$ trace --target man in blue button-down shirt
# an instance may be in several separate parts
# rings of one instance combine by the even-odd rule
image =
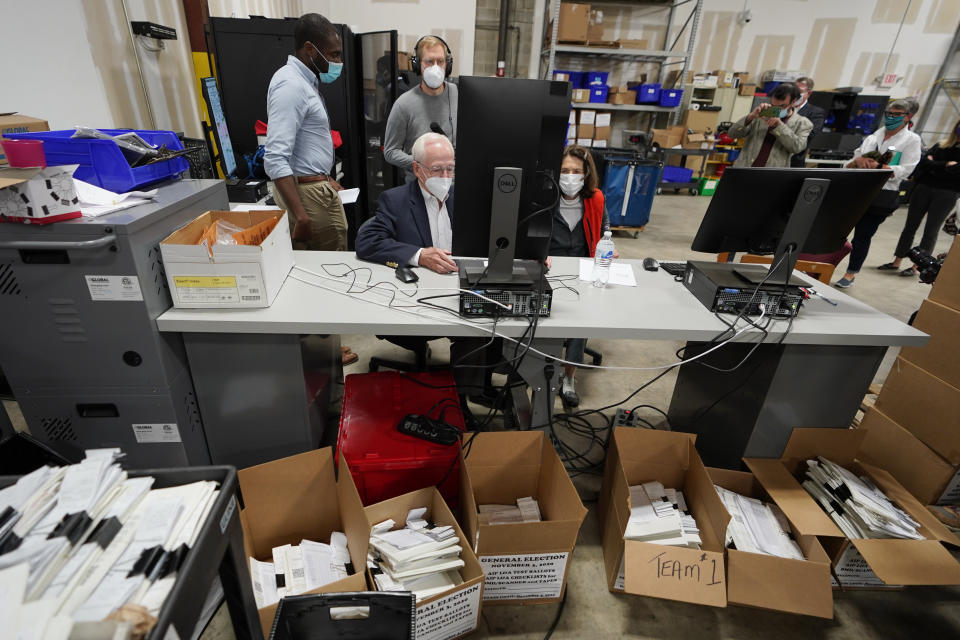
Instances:
[[[264,159],[266,172],[273,181],[273,195],[279,205],[289,212],[294,248],[304,250],[347,250],[347,223],[338,193],[341,188],[334,178],[334,149],[329,118],[324,101],[318,90],[318,82],[333,83],[342,71],[342,48],[339,35],[331,23],[318,13],[308,13],[299,19],[295,29],[295,52],[274,75],[270,83],[267,96],[268,130]]]

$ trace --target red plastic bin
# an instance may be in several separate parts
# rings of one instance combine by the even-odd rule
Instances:
[[[391,372],[346,375],[337,450],[342,452],[352,474],[363,504],[369,505],[419,489],[436,485],[448,504],[456,505],[459,488],[458,445],[444,446],[401,433],[395,427],[406,414],[427,414],[464,430],[465,425],[452,374],[445,372],[403,374]]]

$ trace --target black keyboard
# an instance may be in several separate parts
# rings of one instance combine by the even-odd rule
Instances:
[[[687,262],[666,262],[660,261],[659,265],[661,269],[674,276],[683,276],[686,269]]]

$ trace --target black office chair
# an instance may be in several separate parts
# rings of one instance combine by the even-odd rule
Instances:
[[[592,364],[595,366],[600,366],[602,363],[603,354],[588,346],[584,348],[584,354],[590,356],[592,360]]]
[[[382,368],[386,368],[398,371],[413,372],[439,371],[449,369],[450,364],[428,364],[430,355],[429,342],[438,338],[419,336],[378,336],[379,339],[384,340],[413,352],[414,356],[414,362],[396,360],[374,356],[370,358],[369,371],[375,372]]]

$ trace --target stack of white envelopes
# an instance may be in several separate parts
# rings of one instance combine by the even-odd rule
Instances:
[[[630,487],[630,498],[631,512],[624,534],[624,539],[673,546],[700,548],[701,540],[695,519],[689,512],[682,492],[671,488],[666,488],[659,482],[654,481]]]
[[[770,505],[757,499],[745,496],[715,485],[717,491],[731,517],[727,527],[726,546],[731,546],[737,550],[799,560],[805,560],[801,549],[789,534],[789,523],[783,513],[774,505]]]
[[[433,526],[422,518],[427,510],[422,508],[409,511],[404,528],[394,529],[396,523],[391,519],[372,526],[368,564],[379,591],[411,591],[418,601],[444,592],[463,583],[459,570],[465,564],[460,555],[462,550],[459,537],[452,526]]]
[[[865,477],[858,477],[843,467],[820,456],[817,460],[807,460],[806,480],[801,484],[826,512],[849,539],[863,539],[894,538],[921,540],[926,538],[917,531],[921,525],[891,502],[884,493]]]
[[[349,576],[352,569],[345,533],[332,532],[329,544],[303,539],[298,546],[287,544],[272,548],[272,562],[262,562],[250,557],[250,567],[255,599],[259,609],[278,602],[282,597],[300,594],[320,588]]]

